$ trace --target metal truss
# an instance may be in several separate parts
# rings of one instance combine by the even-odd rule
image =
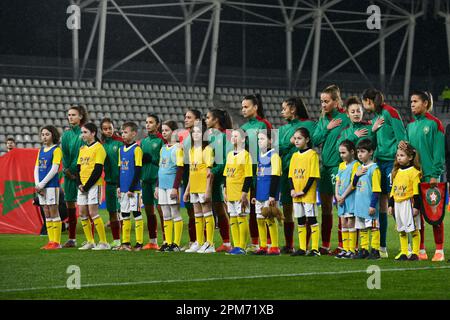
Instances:
[[[83,58],[82,67],[79,69],[78,44],[78,31],[73,29],[73,74],[75,79],[82,78],[95,36],[98,30],[97,68],[96,73],[96,87],[100,90],[103,76],[147,50],[154,56],[176,83],[194,85],[209,42],[211,47],[208,89],[210,99],[214,95],[220,25],[225,24],[245,25],[249,27],[284,28],[286,39],[286,85],[290,90],[296,87],[300,75],[304,70],[307,55],[312,54],[311,74],[308,88],[311,96],[317,96],[317,81],[322,81],[349,63],[353,64],[357,72],[361,73],[369,86],[381,86],[384,90],[392,82],[406,49],[403,97],[409,94],[416,20],[425,14],[428,6],[428,0],[372,0],[247,0],[243,1],[223,0],[176,0],[134,1],[138,4],[123,4],[124,0],[71,0],[71,2],[80,5],[83,14],[96,14]],[[110,23],[107,29],[107,19],[113,19],[113,15],[121,17],[138,36],[143,43],[142,47],[104,69],[105,32],[114,32],[114,25]],[[167,39],[173,34],[184,30],[185,50],[186,79],[178,79],[155,49],[156,44]],[[348,56],[325,73],[319,75],[322,32],[332,32]],[[151,19],[161,21],[173,21],[172,26],[155,39],[147,39],[144,31],[137,28],[131,19]],[[403,40],[399,47],[396,59],[388,80],[386,76],[385,44],[389,37],[400,32],[404,32]],[[207,33],[198,36],[204,37],[194,70],[192,70],[192,33],[191,25],[194,21],[208,24]],[[379,81],[374,84],[357,60],[362,53],[379,57]],[[450,66],[450,0],[436,0],[434,8],[435,18],[445,20]],[[377,5],[381,10],[381,29],[370,30],[365,26],[370,14],[365,11],[369,5]],[[307,38],[294,40],[301,43],[301,57],[294,72],[293,49],[294,33],[301,29],[306,29],[310,31]],[[356,33],[360,35],[363,45],[356,49],[344,40],[343,33]],[[242,19],[243,12],[247,18]]]

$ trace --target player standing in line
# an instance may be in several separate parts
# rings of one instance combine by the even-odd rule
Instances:
[[[141,211],[141,184],[140,179],[142,167],[142,160],[143,154],[142,150],[138,145],[135,140],[138,133],[138,126],[133,122],[125,122],[122,126],[122,136],[124,143],[119,152],[118,165],[120,170],[117,193],[120,200],[120,210],[123,221],[122,232],[122,244],[118,250],[133,251],[131,250],[140,251],[143,247],[143,233],[144,223]],[[133,213],[135,224],[136,244],[132,250],[130,243],[131,222],[131,213]]]
[[[196,241],[184,252],[191,253],[215,253],[214,238],[215,222],[212,210],[211,201],[211,179],[209,174],[214,161],[214,156],[213,149],[208,145],[208,141],[203,140],[207,127],[203,120],[194,126],[191,131],[190,137],[191,143],[191,147],[189,151],[189,181],[184,194],[183,199],[185,202],[190,200],[194,207],[196,234]],[[206,228],[206,242],[203,236]]]
[[[76,228],[77,222],[76,205],[78,189],[76,173],[77,169],[77,161],[80,149],[85,144],[81,138],[81,127],[88,121],[88,114],[83,106],[79,105],[80,106],[71,106],[68,111],[67,115],[70,128],[63,133],[61,140],[61,146],[63,157],[62,161],[63,165],[64,181],[63,185],[64,193],[64,199],[66,203],[68,216],[69,232],[68,240],[62,247],[67,248],[76,247]]]
[[[310,120],[307,110],[306,105],[301,97],[291,97],[283,100],[281,115],[288,123],[280,127],[278,135],[279,143],[279,151],[282,161],[282,173],[280,182],[281,190],[281,202],[283,207],[284,221],[283,228],[284,226],[285,246],[281,249],[281,253],[294,253],[294,242],[293,237],[295,224],[293,218],[293,203],[290,194],[290,187],[288,181],[288,176],[290,161],[292,156],[297,150],[293,142],[293,135],[298,128],[303,127],[312,133],[315,131],[316,123],[312,120]]]
[[[235,255],[246,255],[246,249],[247,238],[249,234],[249,224],[247,216],[250,213],[249,192],[252,182],[253,175],[252,164],[252,159],[250,153],[245,148],[245,133],[240,129],[231,131],[231,142],[233,145],[233,150],[228,153],[223,175],[225,176],[224,192],[227,203],[227,209],[230,216],[230,227],[232,235],[234,247],[228,254]]]
[[[98,130],[95,124],[91,123],[83,124],[81,129],[82,139],[87,144],[80,148],[77,164],[78,190],[77,203],[79,207],[83,229],[87,242],[78,250],[109,250],[111,248],[106,238],[105,227],[102,219],[99,214],[98,209],[101,199],[101,188],[103,184],[102,173],[105,160],[107,155],[105,149],[99,141],[97,137]],[[93,220],[100,240],[96,247],[89,217]]]
[[[361,100],[357,96],[352,96],[347,99],[345,103],[348,116],[351,122],[341,133],[338,139],[338,148],[343,140],[348,140],[352,142],[356,146],[360,140],[370,138],[373,142],[376,137],[372,130],[372,126],[370,123],[363,121],[363,108]]]
[[[276,219],[270,219],[263,216],[262,213],[263,208],[273,207],[277,207],[277,202],[279,199],[279,187],[281,171],[281,159],[277,152],[272,147],[271,130],[260,130],[257,135],[258,139],[259,152],[258,157],[258,164],[256,183],[255,198],[252,198],[252,203],[255,203],[255,208],[259,234],[260,244],[260,248],[253,254],[260,255],[280,255],[278,232],[278,223]],[[267,227],[269,228],[271,243],[270,249],[267,248]]]
[[[59,181],[58,172],[62,158],[62,152],[58,144],[60,139],[60,135],[57,129],[53,126],[46,126],[41,129],[41,140],[43,145],[39,151],[36,161],[34,172],[35,188],[39,199],[39,203],[43,208],[45,214],[46,222],[45,220],[49,240],[47,244],[40,249],[53,250],[62,248],[60,244],[61,234],[62,227],[58,209],[59,201],[59,190],[60,186]]]
[[[341,221],[342,229],[342,233],[343,251],[334,257],[339,258],[350,259],[354,257],[356,245],[357,234],[355,226],[355,218],[354,214],[355,210],[355,194],[353,186],[353,182],[354,176],[361,164],[356,160],[355,161],[356,149],[354,143],[349,140],[340,141],[339,150],[340,156],[343,161],[339,166],[339,170],[336,179],[336,186],[335,197],[338,204],[338,215]]]
[[[240,127],[247,134],[246,143],[249,148],[249,152],[253,159],[257,160],[258,151],[257,134],[258,130],[272,130],[272,125],[265,119],[263,105],[261,96],[259,94],[245,95],[242,101],[242,115],[248,121]],[[247,249],[247,251],[255,252],[259,249],[258,228],[256,218],[255,205],[250,204],[250,220],[249,224],[250,228],[251,245]],[[256,163],[252,165],[253,174],[254,178],[251,185],[250,193],[251,198],[254,198],[255,194],[256,172],[257,165]]]
[[[378,203],[381,190],[381,173],[377,164],[373,162],[372,158],[374,153],[375,147],[373,143],[370,139],[364,139],[359,142],[357,146],[357,155],[359,160],[362,164],[355,174],[353,181],[353,185],[356,189],[355,194],[355,225],[360,234],[360,249],[357,255],[354,256],[355,259],[380,259],[380,239]],[[371,250],[369,254],[369,230],[371,230]]]
[[[380,254],[382,258],[387,258],[388,254],[386,241],[387,227],[388,223],[387,218],[387,214],[388,200],[391,189],[391,174],[398,144],[402,140],[406,138],[406,132],[399,113],[395,108],[385,103],[383,94],[379,90],[373,89],[366,89],[363,93],[362,100],[364,108],[367,112],[375,113],[375,117],[372,121],[372,131],[376,136],[376,150],[374,156],[375,161],[379,167],[381,174],[381,183],[382,193],[380,199]]]
[[[162,252],[166,252],[170,251],[179,252],[183,227],[183,220],[180,213],[179,204],[179,189],[183,174],[184,166],[183,149],[177,142],[177,135],[173,132],[178,129],[176,121],[167,121],[162,124],[162,135],[167,143],[161,148],[158,174],[158,178],[155,190],[155,197],[158,201],[163,213],[165,241],[158,251]]]
[[[142,184],[142,197],[147,218],[147,225],[149,236],[149,243],[144,246],[143,250],[159,250],[159,247],[157,243],[157,219],[154,208],[157,203],[154,198],[156,183],[158,176],[158,172],[160,153],[162,146],[166,143],[159,130],[160,121],[157,115],[151,114],[146,117],[146,123],[147,137],[141,140],[140,146],[143,152],[143,164],[141,176]],[[163,216],[159,205],[157,208],[159,213],[162,229],[164,232],[163,223]]]
[[[118,212],[117,184],[119,176],[119,169],[117,165],[118,161],[120,147],[123,145],[123,139],[114,133],[114,126],[112,120],[109,118],[104,118],[101,122],[100,126],[101,128],[101,141],[105,150],[107,155],[104,167],[105,177],[106,207],[109,214],[110,224],[113,240],[111,244],[111,248],[117,248],[121,245],[120,236],[120,229],[121,227]]]
[[[411,95],[411,109],[414,117],[413,121],[408,124],[406,129],[407,133],[407,139],[411,145],[419,154],[423,172],[423,176],[420,182],[427,182],[433,184],[440,182],[440,178],[444,171],[445,157],[445,145],[444,128],[442,122],[431,114],[433,103],[433,99],[431,93],[424,91],[414,91]],[[444,222],[438,225],[433,225],[433,232],[436,249],[432,261],[445,261],[444,252]],[[425,224],[422,214],[421,219],[420,240],[421,238],[419,259],[424,261],[428,259],[424,244]],[[406,144],[401,142],[399,148],[405,148]]]
[[[420,218],[420,207],[419,186],[421,175],[421,170],[419,162],[419,157],[416,151],[410,144],[404,143],[403,147],[397,150],[396,158],[392,174],[393,181],[390,195],[388,211],[389,215],[394,215],[397,228],[400,238],[400,252],[395,258],[395,260],[407,260],[414,261],[419,260],[420,236],[421,223]],[[408,233],[412,234],[412,254],[408,259]]]
[[[225,165],[227,154],[227,139],[226,130],[232,128],[232,121],[227,111],[218,109],[213,109],[208,112],[206,118],[206,124],[209,129],[209,142],[214,151],[214,164],[210,171],[210,174],[212,182],[212,205],[214,214],[217,215],[220,234],[222,238],[222,245],[217,248],[215,252],[229,252],[231,249],[230,239],[229,220],[223,196],[223,181],[224,183],[223,170]]]
[[[322,151],[321,155],[322,161],[320,175],[319,189],[322,212],[322,223],[321,227],[322,245],[319,250],[321,254],[330,254],[330,242],[333,223],[332,207],[335,188],[335,179],[341,160],[339,156],[337,140],[343,130],[350,122],[346,114],[342,112],[341,108],[342,100],[341,102],[340,89],[335,85],[330,85],[322,91],[320,98],[322,109],[322,114],[312,137],[314,145],[322,145]],[[339,244],[337,249],[333,253],[337,254],[341,251],[342,245],[342,238],[339,224],[338,232]]]
[[[179,133],[179,142],[183,149],[184,165],[183,182],[184,190],[188,184],[189,176],[189,167],[188,156],[191,146],[190,133],[195,124],[202,120],[202,116],[201,112],[195,109],[189,109],[185,114],[184,124],[186,129]],[[189,233],[189,243],[180,250],[182,251],[187,250],[196,240],[195,217],[193,206],[190,202],[185,203],[185,207],[189,217],[188,231]]]
[[[293,207],[294,215],[297,219],[298,225],[299,249],[290,255],[292,256],[320,256],[319,247],[319,225],[317,221],[316,192],[317,186],[317,182],[320,178],[319,161],[319,156],[316,151],[312,149],[312,143],[309,131],[305,128],[298,128],[294,134],[294,141],[297,151],[292,156],[289,169],[289,183],[291,190],[291,196],[293,200]],[[311,249],[307,255],[307,233],[306,222],[311,227]]]

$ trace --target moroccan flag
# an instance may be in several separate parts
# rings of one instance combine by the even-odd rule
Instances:
[[[430,183],[420,183],[419,188],[420,189],[421,203],[422,205],[421,210],[425,220],[432,225],[440,225],[445,215],[445,203],[446,191],[447,183],[438,183],[435,187],[431,187]]]
[[[43,223],[41,215],[38,206],[33,206],[33,199],[35,195],[34,184],[34,170],[38,149],[23,149],[17,148],[0,157],[0,233],[23,234],[39,234]]]

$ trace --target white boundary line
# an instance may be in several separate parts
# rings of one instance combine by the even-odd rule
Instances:
[[[239,276],[215,278],[182,279],[164,280],[141,281],[135,282],[104,283],[102,283],[81,285],[81,288],[101,287],[110,286],[124,286],[133,285],[156,284],[164,283],[203,282],[211,281],[234,280],[243,280],[250,279],[269,278],[292,277],[319,276],[317,275],[337,275],[359,273],[367,273],[367,269],[362,270],[337,271],[323,272],[308,272],[304,273],[282,274],[255,275],[253,276]],[[435,270],[450,269],[450,266],[439,266],[437,267],[402,268],[379,269],[382,272],[415,271],[424,270]],[[5,289],[0,289],[0,293],[31,291],[54,289],[66,289],[68,286],[51,286],[47,287],[35,287],[27,288]]]

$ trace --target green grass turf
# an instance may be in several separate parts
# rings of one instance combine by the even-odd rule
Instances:
[[[44,236],[0,235],[0,299],[220,299],[426,299],[450,299],[450,263],[434,263],[430,261],[400,262],[392,260],[398,250],[399,242],[392,218],[389,218],[388,244],[390,257],[379,261],[338,260],[330,256],[313,257],[267,256],[229,256],[222,253],[207,255],[181,253],[159,253],[151,251],[131,252],[104,251],[100,252],[86,252],[73,249],[54,251],[38,250],[48,240]],[[69,275],[65,272],[70,265],[79,266],[81,271],[81,290],[70,290],[65,287]],[[381,267],[381,290],[371,290],[367,289],[367,280],[370,275],[365,271],[370,264]],[[426,243],[430,260],[434,252],[432,229],[428,224],[426,230]],[[337,218],[334,221],[332,245],[337,245]],[[85,240],[79,223],[78,224],[78,244]],[[222,241],[217,229],[215,239],[217,247]],[[183,235],[183,245],[188,239],[186,223]],[[280,243],[284,243],[283,231],[280,226]],[[450,221],[446,219],[446,230],[450,230]],[[67,238],[67,231],[62,236],[63,243]],[[450,253],[447,249],[446,256],[450,259]],[[106,222],[106,215],[103,210],[102,214]],[[107,233],[110,241],[111,237],[109,229]]]

